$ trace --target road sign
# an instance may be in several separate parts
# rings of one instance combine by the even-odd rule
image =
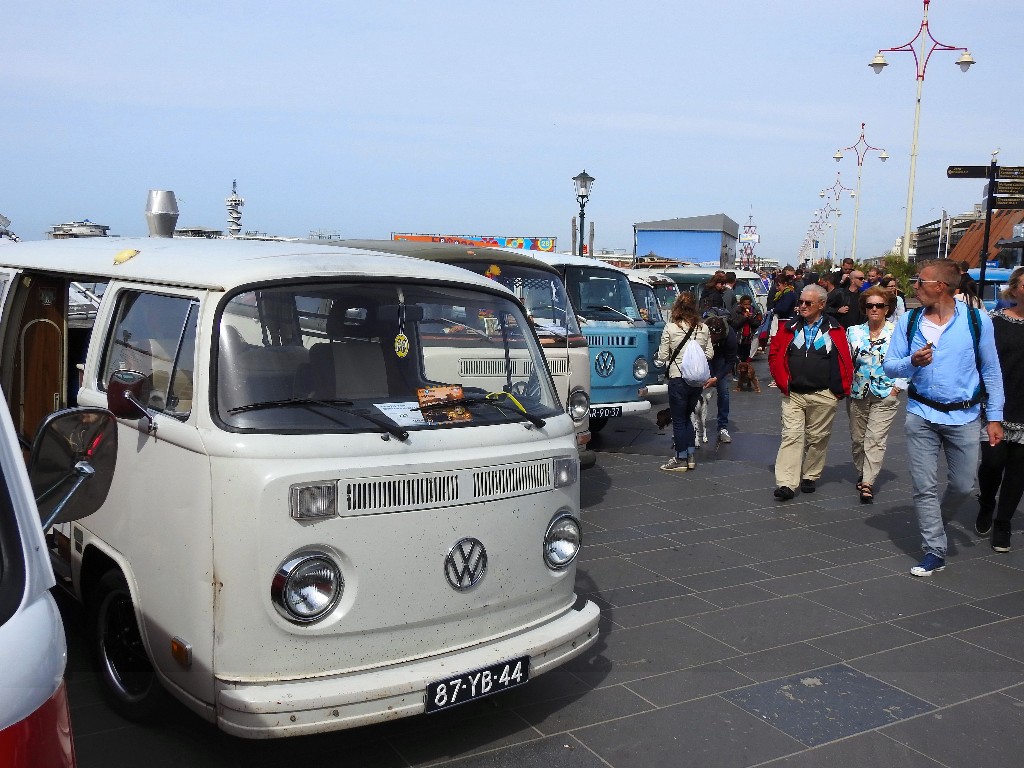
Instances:
[[[999,167],[997,171],[997,179],[1020,179],[1024,180],[1024,166],[1019,166],[1015,167]]]
[[[947,178],[988,178],[989,166],[949,166],[947,169]],[[1017,178],[1015,177],[1007,177],[1010,178]]]
[[[1024,196],[1011,196],[997,197],[992,200],[991,209],[1024,209]]]
[[[1001,181],[995,183],[995,194],[1006,195],[1024,195],[1024,181]]]

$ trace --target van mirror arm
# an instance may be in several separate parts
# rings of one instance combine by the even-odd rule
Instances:
[[[130,390],[125,390],[123,394],[124,398],[139,412],[140,416],[146,418],[148,422],[147,431],[150,434],[156,434],[158,427],[156,420],[156,413],[140,403]]]
[[[43,530],[47,530],[61,514],[69,501],[74,497],[84,482],[92,478],[96,471],[88,462],[83,460],[76,463],[72,471],[75,476],[74,483],[63,498],[57,503],[42,525]],[[46,499],[68,478],[66,477],[36,498],[37,503]]]

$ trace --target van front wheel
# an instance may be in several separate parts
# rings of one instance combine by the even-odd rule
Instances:
[[[166,702],[167,696],[146,653],[137,622],[128,584],[120,570],[111,570],[104,574],[97,583],[88,602],[90,641],[104,698],[119,715],[131,721],[151,721]]]

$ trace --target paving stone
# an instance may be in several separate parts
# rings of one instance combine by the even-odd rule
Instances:
[[[938,706],[948,706],[993,691],[1024,682],[1024,664],[951,636],[946,636],[848,661],[850,666],[900,688]]]
[[[813,603],[802,597],[785,597],[749,605],[691,617],[681,620],[686,624],[745,652],[753,652],[818,637],[825,633],[861,626],[865,623],[853,617]]]
[[[722,696],[808,746],[814,746],[883,726],[899,720],[919,715],[934,708],[931,704],[844,665],[834,665],[802,674],[728,692]]]
[[[918,718],[888,727],[881,733],[951,768],[970,768],[1020,765],[1022,741],[1020,735],[1024,730],[1024,706],[1010,698],[996,694],[985,696]]]
[[[680,768],[730,768],[753,765],[761,761],[800,751],[803,747],[802,743],[719,697],[709,697],[659,709],[624,719],[574,732],[576,737],[614,768],[650,768],[657,766]]]

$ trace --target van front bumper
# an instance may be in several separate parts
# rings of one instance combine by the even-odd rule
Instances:
[[[573,659],[597,641],[600,612],[595,603],[579,599],[574,606],[543,624],[483,645],[447,654],[383,668],[314,679],[259,683],[241,683],[218,680],[217,723],[226,733],[245,738],[272,738],[310,734],[350,728],[423,713],[427,686],[432,682],[522,656],[530,656],[530,679]]]

